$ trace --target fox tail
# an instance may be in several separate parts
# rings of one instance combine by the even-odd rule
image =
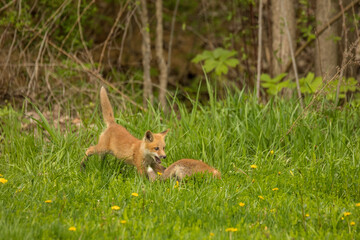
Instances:
[[[100,99],[102,110],[104,120],[107,125],[108,126],[113,123],[115,123],[114,115],[113,110],[108,97],[107,94],[107,93],[104,87],[101,87],[100,94]]]

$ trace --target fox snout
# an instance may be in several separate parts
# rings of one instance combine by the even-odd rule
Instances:
[[[160,155],[159,157],[162,159],[166,159],[166,155]]]

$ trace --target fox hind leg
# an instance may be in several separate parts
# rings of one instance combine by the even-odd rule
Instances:
[[[88,160],[88,157],[93,156],[91,155],[98,154],[106,153],[109,152],[105,149],[102,149],[102,148],[98,146],[100,145],[94,145],[96,146],[91,146],[86,150],[85,155],[81,162],[81,168],[82,170],[85,169],[87,160]]]

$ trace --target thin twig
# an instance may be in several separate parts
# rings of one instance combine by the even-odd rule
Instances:
[[[2,79],[6,68],[7,68],[8,62],[9,64],[10,59],[13,49],[17,36],[17,29],[15,29],[15,31],[14,35],[13,40],[10,47],[6,60],[5,65],[2,72],[1,71],[0,79]]]
[[[101,67],[102,60],[109,41],[123,13],[127,7],[128,3],[129,5],[129,0],[127,0],[125,4],[122,8],[120,6],[120,10],[119,10],[115,21],[106,39],[101,52],[100,58],[98,63],[99,63],[97,70],[98,71],[100,71]]]
[[[346,51],[347,50],[348,40],[346,24],[346,20],[344,11],[343,4],[342,0],[340,0],[339,3],[341,9],[342,15],[342,29],[344,36],[344,41],[345,47],[344,45],[345,50],[343,55],[342,64],[343,65],[346,61],[348,54]],[[336,91],[335,106],[336,107],[338,106],[339,100],[340,89],[343,76],[343,69],[341,68],[338,82]]]
[[[81,41],[86,53],[88,58],[92,65],[93,67],[94,65],[94,64],[92,56],[89,51],[84,40],[81,24],[80,18],[81,20],[80,10],[81,4],[81,0],[78,0],[77,13],[77,14],[79,21],[77,21],[79,28],[79,33]],[[89,3],[88,7],[90,5]]]
[[[80,65],[80,66],[84,71],[85,72],[94,77],[104,84],[111,87],[112,88],[118,93],[126,100],[128,101],[135,106],[144,111],[146,110],[141,106],[135,102],[130,98],[122,92],[117,89],[116,86],[109,82],[101,76],[98,72],[93,70],[86,67],[84,63],[75,56],[58,47],[56,44],[49,40],[48,39],[48,43],[58,51],[62,53],[64,55],[71,59],[75,62]]]
[[[295,127],[298,121],[303,118],[303,117],[307,111],[313,104],[320,94],[324,92],[324,91],[332,81],[336,79],[339,76],[340,70],[339,68],[338,70],[329,81],[326,82],[321,89],[316,92],[315,93],[310,103],[304,108],[302,112],[296,119],[286,133],[280,140],[280,142],[283,142],[284,138],[292,132],[292,131]],[[348,61],[344,66],[343,64],[342,68],[346,68],[350,63],[350,61]]]
[[[75,23],[74,23],[69,31],[65,37],[62,41],[61,46],[60,44],[60,48],[64,48],[63,47],[66,41],[73,31],[78,24],[79,20],[80,21],[82,17],[87,11],[89,9],[91,5],[95,3],[95,0],[92,0],[84,9],[80,15],[79,14]]]
[[[299,80],[296,63],[295,59],[294,52],[292,44],[292,40],[290,34],[289,28],[287,22],[286,15],[284,15],[284,17],[285,27],[289,44],[290,52],[292,60],[293,68],[295,76],[297,90],[298,96],[302,109],[304,109],[304,105],[303,100],[301,94],[301,92]]]
[[[39,30],[37,30],[31,39],[30,39],[28,43],[23,50],[20,55],[20,59],[22,57],[25,52],[30,46],[35,39],[41,35],[42,31],[45,29],[49,29],[48,23],[49,24],[52,19],[57,20],[61,13],[64,9],[71,1],[72,0],[65,0],[60,6],[48,19]]]
[[[168,74],[170,74],[171,63],[172,47],[174,31],[176,18],[178,8],[180,0],[176,0],[176,3],[174,11],[172,18],[171,27],[169,43],[168,52],[168,65],[167,63]]]
[[[137,8],[137,5],[135,5],[134,9],[132,11],[129,15],[127,19],[127,20],[124,31],[123,36],[121,42],[120,51],[118,59],[118,67],[122,66],[121,65],[122,56],[124,47],[124,45],[127,33],[130,23],[131,18],[134,14]]]
[[[259,5],[259,18],[258,37],[258,50],[257,69],[257,74],[256,89],[258,102],[260,102],[260,79],[261,67],[262,49],[262,7],[263,3],[262,0],[260,0]]]
[[[328,28],[334,23],[342,16],[342,12],[341,11],[331,19],[330,20],[329,22],[325,23],[323,27],[316,33],[315,34],[315,39],[310,39],[304,44],[299,48],[296,50],[295,54],[295,58],[308,46],[316,39]],[[360,2],[360,0],[356,0],[344,7],[344,12],[348,11],[350,9]],[[292,64],[292,59],[290,59],[287,64],[285,70],[285,72],[288,72]]]
[[[141,25],[141,33],[143,38],[142,43],[142,53],[143,61],[142,59],[143,67],[143,79],[144,83],[143,94],[143,105],[146,106],[149,100],[152,105],[153,101],[153,96],[151,82],[150,70],[151,52],[151,46],[150,37],[149,30],[150,32],[148,21],[148,16],[146,0],[141,0],[141,6],[140,15],[142,24]]]
[[[16,0],[13,0],[11,1],[3,6],[4,7],[0,8],[0,12],[4,11],[6,9],[12,5],[15,1]]]
[[[39,69],[38,65],[42,55],[44,51],[44,47],[47,40],[47,36],[49,31],[49,28],[45,33],[43,37],[42,37],[43,39],[40,46],[37,58],[36,59],[34,69],[29,82],[27,91],[26,96],[28,97],[32,89],[33,91],[35,86],[34,81],[35,78],[37,81],[38,75],[38,69]]]
[[[163,34],[162,13],[162,0],[156,0],[156,17],[157,21],[156,30],[156,38],[155,40],[156,42],[155,46],[156,50],[157,60],[160,72],[159,79],[160,85],[161,87],[159,93],[159,101],[162,108],[164,110],[166,106],[166,91],[163,90],[167,88],[167,67],[163,54]]]

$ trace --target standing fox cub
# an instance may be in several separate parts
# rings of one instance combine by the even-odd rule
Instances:
[[[163,174],[161,174],[161,179],[164,180],[170,178],[176,178],[181,181],[181,180],[187,176],[190,176],[197,173],[211,173],[214,177],[221,178],[221,174],[219,171],[203,162],[199,160],[189,159],[182,159],[177,161],[176,161],[163,171],[159,172]],[[149,178],[152,181],[156,179],[156,173],[150,167],[147,169]]]
[[[85,164],[89,156],[96,154],[104,154],[108,153],[113,154],[116,158],[124,160],[124,162],[135,166],[140,174],[147,174],[146,170],[149,166],[156,171],[162,172],[165,168],[161,165],[161,159],[166,159],[165,148],[165,142],[164,140],[168,130],[156,134],[149,131],[146,132],[144,138],[140,140],[131,135],[123,126],[115,123],[113,111],[105,89],[103,86],[100,91],[100,99],[103,117],[107,127],[104,132],[100,135],[99,140],[97,145],[88,147],[80,167],[85,168]]]

